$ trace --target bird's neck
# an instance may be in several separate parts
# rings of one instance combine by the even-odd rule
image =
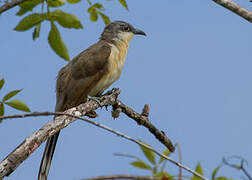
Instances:
[[[119,49],[123,49],[125,51],[126,50],[127,52],[127,48],[129,47],[129,41],[128,40],[120,39],[114,39],[112,43]]]
[[[118,47],[122,47],[123,46],[127,48],[128,48],[129,44],[131,39],[133,38],[134,34],[129,32],[122,32],[115,35],[114,35],[110,33],[104,32],[101,37],[100,39],[105,41]]]
[[[123,40],[118,40],[114,39],[113,41],[108,43],[111,47],[111,49],[110,62],[116,66],[114,67],[118,67],[121,70],[124,64],[126,57],[129,43],[127,41]],[[118,64],[120,66],[117,66]],[[117,65],[115,65],[116,63]]]

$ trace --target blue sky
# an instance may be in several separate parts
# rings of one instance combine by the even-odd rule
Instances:
[[[122,91],[120,98],[123,102],[140,112],[144,104],[148,103],[151,107],[150,120],[159,128],[164,131],[174,142],[178,142],[182,149],[182,162],[193,169],[200,161],[208,178],[214,169],[221,161],[222,157],[237,155],[243,156],[252,164],[252,156],[251,131],[252,105],[251,36],[252,28],[250,23],[216,4],[210,0],[178,1],[138,1],[128,0],[129,11],[125,10],[120,4],[115,1],[110,2],[104,1],[107,14],[114,20],[124,20],[147,33],[147,37],[136,36],[131,42],[125,66],[121,78],[111,87],[119,87]],[[55,83],[57,73],[66,63],[51,50],[47,42],[48,29],[49,23],[42,24],[41,37],[34,42],[31,37],[32,31],[22,32],[12,31],[21,18],[14,16],[18,9],[14,8],[0,16],[1,32],[1,39],[0,48],[1,54],[0,77],[6,78],[6,84],[0,94],[1,97],[10,90],[25,88],[17,97],[27,103],[32,111],[53,111],[55,103]],[[130,159],[115,157],[112,153],[123,153],[135,155],[144,158],[138,146],[98,128],[89,125],[81,121],[77,121],[65,129],[61,134],[51,168],[49,179],[78,179],[100,175],[115,174],[137,174],[148,175],[149,173],[129,166]],[[86,10],[88,4],[84,1],[79,4],[61,8],[69,12],[74,12],[83,23],[84,29],[79,31],[59,28],[72,58],[98,40],[105,24],[100,20],[96,23],[90,22]],[[32,118],[7,120],[0,124],[0,135],[1,143],[0,160],[6,156],[29,135],[51,120],[51,116]],[[144,128],[139,126],[124,115],[114,121],[106,110],[99,110],[100,117],[94,120],[150,144],[161,152],[165,148]],[[35,152],[6,179],[36,179],[44,146],[44,144]],[[241,174],[231,168],[223,168],[220,174],[239,179]],[[166,170],[177,175],[177,167],[168,163]],[[251,10],[251,2],[238,0],[236,1]],[[16,114],[21,112],[8,108],[5,114]],[[172,157],[177,160],[177,153],[173,153]],[[247,169],[251,172],[251,167]]]

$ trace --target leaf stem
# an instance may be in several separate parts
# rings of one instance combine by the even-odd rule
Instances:
[[[49,5],[48,0],[46,0],[47,4],[47,14],[49,17],[50,13],[50,9]]]

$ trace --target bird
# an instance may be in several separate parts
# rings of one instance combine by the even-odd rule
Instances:
[[[134,28],[131,24],[123,21],[114,21],[106,25],[98,41],[82,52],[74,58],[58,72],[56,87],[56,101],[55,112],[61,112],[86,102],[89,97],[98,97],[114,82],[120,77],[125,61],[130,40],[136,35],[147,35],[142,30]],[[48,138],[40,165],[38,180],[47,180],[52,159],[60,131]],[[90,117],[95,117],[98,115],[94,111],[87,114],[86,115]]]

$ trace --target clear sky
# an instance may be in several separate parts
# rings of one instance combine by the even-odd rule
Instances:
[[[251,38],[252,28],[251,24],[238,16],[209,0],[179,1],[140,1],[128,0],[129,12],[115,1],[103,1],[108,15],[114,20],[124,20],[147,33],[147,37],[137,36],[131,41],[125,66],[121,78],[111,87],[118,87],[123,91],[119,98],[128,105],[140,112],[146,103],[151,105],[150,119],[156,126],[164,131],[174,142],[178,142],[182,149],[182,159],[184,164],[193,168],[200,161],[208,178],[214,169],[221,161],[222,157],[237,155],[242,156],[252,163],[251,123],[252,115],[252,83]],[[0,77],[6,78],[6,85],[0,93],[1,97],[10,90],[25,88],[17,97],[27,103],[32,111],[53,111],[55,103],[55,83],[57,73],[66,63],[51,50],[47,42],[48,28],[49,23],[42,24],[41,37],[34,42],[32,38],[32,30],[25,32],[16,32],[12,30],[21,18],[13,15],[18,11],[17,7],[0,16],[1,36],[0,50],[1,54],[0,67]],[[113,153],[125,153],[143,157],[138,146],[134,144],[109,133],[78,120],[65,129],[61,134],[51,168],[49,179],[71,179],[76,180],[86,177],[111,174],[150,174],[129,165],[130,159],[114,156]],[[87,2],[83,0],[81,4],[61,8],[69,12],[74,12],[82,21],[84,29],[79,31],[59,28],[72,58],[98,40],[104,26],[101,20],[96,23],[89,22],[87,11]],[[7,120],[0,124],[0,160],[6,156],[29,135],[51,120],[51,117],[32,118]],[[164,148],[146,129],[137,125],[123,114],[117,121],[112,119],[109,112],[99,110],[100,117],[96,121],[107,125],[126,134],[150,144],[162,152]],[[44,143],[6,180],[34,180],[37,176],[43,149]],[[225,168],[220,173],[238,180],[241,174],[233,169]],[[166,170],[177,175],[177,167],[168,163]],[[251,10],[252,4],[247,0],[236,1]],[[16,114],[21,112],[7,108],[6,114]],[[172,157],[177,160],[177,153],[173,153]],[[248,170],[252,172],[251,166]]]

